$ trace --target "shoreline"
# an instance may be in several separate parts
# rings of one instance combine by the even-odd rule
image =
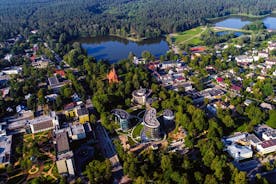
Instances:
[[[210,18],[206,18],[207,21],[214,21],[225,18],[228,18],[232,16],[236,16],[245,17],[251,19],[249,18],[256,19],[260,19],[265,18],[272,15],[275,15],[276,12],[271,12],[273,13],[263,15],[259,15],[243,14],[231,14],[219,17]]]

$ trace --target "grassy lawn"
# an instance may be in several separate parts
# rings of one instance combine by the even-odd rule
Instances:
[[[134,140],[135,138],[140,136],[141,131],[143,127],[143,126],[144,125],[140,124],[136,126],[133,132],[133,136]]]
[[[179,44],[185,44],[183,43],[192,44],[200,44],[201,40],[200,42],[200,37],[202,30],[203,32],[205,28],[201,26],[197,27],[193,29],[192,29],[173,35],[172,40],[172,41],[178,45]]]

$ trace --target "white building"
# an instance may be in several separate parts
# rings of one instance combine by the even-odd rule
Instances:
[[[50,116],[46,116],[46,115],[38,117],[34,119],[29,121],[32,134],[33,133],[37,133],[53,129],[60,124],[57,117],[53,111]]]
[[[72,138],[72,140],[78,140],[86,138],[86,135],[85,130],[83,124],[78,124],[70,126],[70,131],[68,133],[70,138]]]
[[[245,65],[252,63],[254,60],[255,59],[251,56],[241,55],[239,56],[238,56],[235,58],[238,64]]]
[[[276,139],[271,139],[273,140],[268,140],[264,141],[257,145],[257,150],[262,154],[266,154],[271,153],[276,151]]]
[[[56,162],[58,170],[59,173],[63,175],[75,176],[75,168],[74,170],[75,166],[73,156],[74,156],[72,151],[69,151],[65,153],[57,156],[57,160]]]
[[[135,56],[134,55],[133,62],[135,65],[144,64],[146,63],[145,59],[141,58],[138,58]]]
[[[270,68],[275,65],[276,65],[276,60],[274,59],[268,59],[265,61],[265,65]]]
[[[261,50],[258,54],[259,58],[268,58],[269,56],[268,52],[262,51]]]
[[[227,147],[227,151],[231,156],[232,157],[237,161],[238,161],[250,158],[253,156],[253,152],[251,148],[252,147],[246,146],[242,146],[235,144],[233,144]]]
[[[15,68],[10,68],[2,70],[2,73],[8,75],[16,75],[20,73],[21,73],[22,69],[21,67],[13,67]]]
[[[272,129],[270,129],[262,133],[262,137],[265,141],[266,140],[276,139],[276,130]]]

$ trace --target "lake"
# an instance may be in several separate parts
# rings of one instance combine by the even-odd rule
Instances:
[[[220,27],[232,28],[237,29],[241,29],[241,28],[255,20],[258,20],[258,19],[247,18],[247,17],[232,16],[227,18],[219,19],[216,21],[214,21],[215,26]],[[276,17],[275,15],[271,15],[273,16],[270,16],[260,19],[259,20],[262,20],[267,28],[267,29],[276,30]]]
[[[162,38],[156,39],[145,40],[140,42],[136,42],[112,36],[103,36],[105,37],[100,36],[102,37],[84,38],[77,40],[77,41],[81,43],[82,47],[86,50],[88,55],[94,57],[98,60],[107,60],[111,63],[113,63],[123,59],[127,58],[130,52],[134,53],[136,56],[141,57],[141,55],[143,51],[147,51],[151,52],[154,56],[159,57],[162,55],[165,55],[168,50],[169,50],[169,46],[165,39]]]

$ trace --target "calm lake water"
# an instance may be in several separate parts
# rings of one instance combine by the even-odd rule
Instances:
[[[239,29],[257,19],[252,19],[244,17],[230,17],[228,18],[220,19],[214,22],[215,26],[222,27],[232,28]],[[276,16],[272,15],[274,16],[271,16],[261,19],[264,23],[268,30],[269,29],[276,30]]]
[[[140,57],[143,51],[149,51],[154,55],[157,57],[162,56],[160,55],[165,55],[168,50],[169,50],[169,46],[165,39],[157,39],[147,40],[140,42],[135,42],[120,38],[111,36],[104,36],[106,37],[84,38],[83,38],[77,41],[81,43],[81,44],[83,48],[87,51],[88,55],[94,57],[98,60],[109,60],[110,63],[113,63],[119,61],[119,60],[127,58],[130,52],[133,52],[136,56]]]

